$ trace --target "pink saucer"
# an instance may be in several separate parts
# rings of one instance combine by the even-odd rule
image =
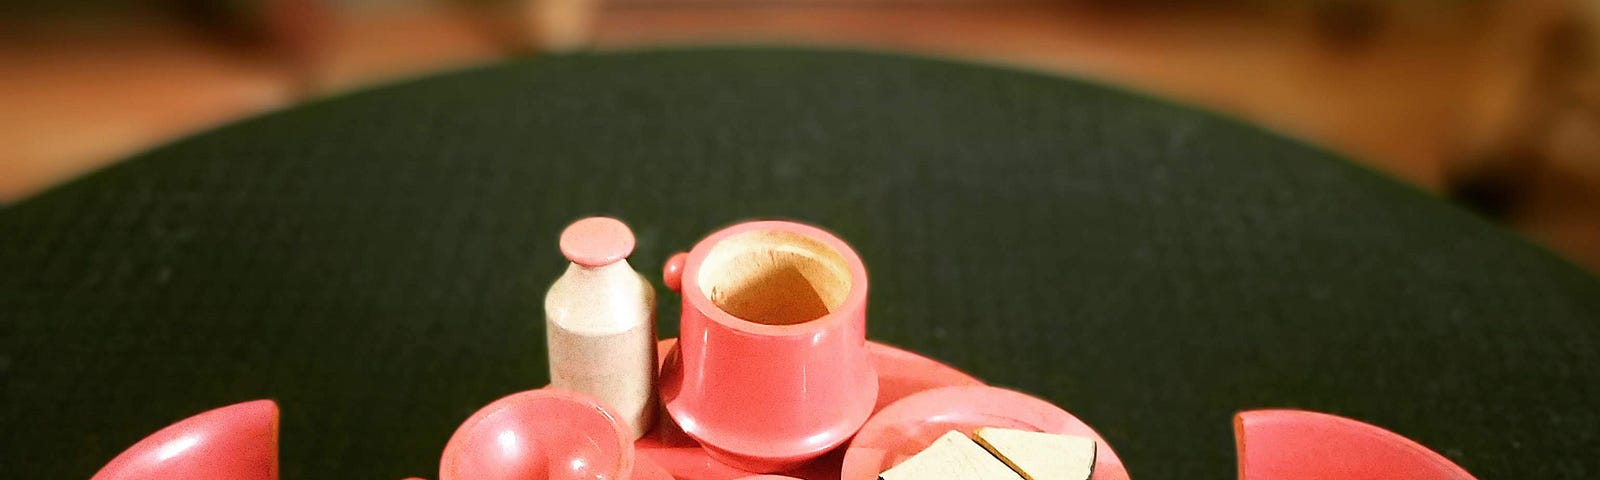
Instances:
[[[1270,480],[1281,479],[1314,480],[1334,479],[1369,480],[1396,478],[1419,480],[1473,480],[1473,476],[1441,455],[1413,441],[1378,427],[1354,420],[1327,414],[1294,410],[1257,410],[1238,413],[1234,419],[1240,480]]]
[[[995,427],[1091,437],[1097,441],[1096,460],[1092,480],[1127,480],[1128,475],[1121,461],[1103,438],[1076,417],[1049,402],[1014,391],[989,386],[957,386],[928,390],[902,399],[874,414],[857,434],[846,450],[842,471],[842,480],[873,480],[884,471],[927,447],[935,439],[949,430],[958,430],[969,435],[978,427]]]
[[[458,428],[445,447],[440,462],[440,480],[516,480],[530,478],[561,480],[572,479],[619,480],[629,476],[634,469],[634,453],[625,427],[617,414],[594,398],[580,393],[550,388],[512,394],[489,404],[472,415]]]
[[[982,382],[954,368],[905,350],[874,342],[868,340],[868,350],[875,362],[879,378],[879,394],[874,412],[895,401],[926,390],[955,386],[981,386]],[[679,480],[737,480],[754,475],[723,464],[713,459],[691,438],[679,430],[670,417],[662,412],[655,429],[634,443],[638,458],[648,458],[659,464]],[[798,468],[783,474],[805,480],[838,480],[845,449],[840,448]],[[673,354],[677,341],[674,337],[658,341],[658,361],[664,361],[668,355]]]

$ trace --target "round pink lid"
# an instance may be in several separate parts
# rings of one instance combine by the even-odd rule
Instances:
[[[630,255],[635,245],[635,239],[630,229],[622,222],[616,219],[607,217],[590,217],[579,220],[567,227],[561,235],[559,245],[562,252],[569,261],[587,267],[598,267],[608,265],[624,259]]]

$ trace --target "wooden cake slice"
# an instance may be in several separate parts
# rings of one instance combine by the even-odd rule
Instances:
[[[1087,480],[1091,475],[1095,461],[1096,443],[1092,438],[986,427],[977,429],[974,433],[975,440],[996,457],[1027,480]]]
[[[958,431],[952,430],[939,437],[927,448],[879,475],[879,480],[1020,480],[1019,475],[976,443]]]

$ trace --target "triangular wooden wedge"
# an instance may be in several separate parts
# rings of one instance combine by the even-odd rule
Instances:
[[[1096,443],[1092,438],[996,428],[978,428],[974,434],[975,440],[996,457],[1027,480],[1087,480],[1092,473],[1095,460]]]
[[[892,468],[878,475],[880,480],[1021,480],[1020,476],[983,448],[960,432],[953,430],[941,436],[925,449]]]

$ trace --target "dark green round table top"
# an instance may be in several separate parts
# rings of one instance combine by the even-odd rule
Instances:
[[[1600,281],[1561,259],[1462,210],[1333,155],[1219,116],[1069,79],[899,56],[800,50],[731,49],[547,57],[436,77],[313,103],[189,137],[0,212],[0,436],[0,468],[11,478],[86,478],[124,448],[169,423],[212,407],[270,397],[282,407],[281,466],[284,479],[436,477],[439,452],[459,421],[498,396],[546,384],[541,296],[566,265],[555,244],[562,226],[588,214],[609,214],[629,221],[640,241],[631,262],[656,282],[663,259],[723,225],[750,218],[792,218],[827,227],[854,245],[870,270],[869,336],[951,363],[991,383],[1033,393],[1071,410],[1109,439],[1136,478],[1230,478],[1236,474],[1230,416],[1240,409],[1293,406],[1348,416],[1394,430],[1439,451],[1481,478],[1589,478],[1600,469]],[[663,335],[676,334],[677,297],[659,286]]]

